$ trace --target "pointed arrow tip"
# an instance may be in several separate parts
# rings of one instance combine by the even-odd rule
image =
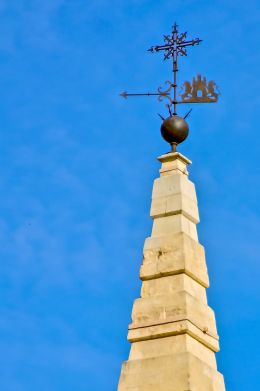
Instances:
[[[127,99],[127,92],[125,91],[121,93],[120,92],[120,96],[126,99]]]

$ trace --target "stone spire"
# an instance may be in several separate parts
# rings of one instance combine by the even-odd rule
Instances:
[[[217,370],[215,354],[219,349],[219,339],[217,333],[214,312],[207,304],[206,289],[209,285],[204,249],[198,241],[196,225],[199,221],[198,209],[195,189],[194,185],[188,178],[187,166],[192,162],[178,152],[172,152],[158,157],[162,165],[159,178],[154,181],[151,210],[151,216],[153,220],[152,235],[145,240],[143,261],[140,272],[142,282],[141,297],[134,301],[132,316],[132,322],[129,326],[128,340],[132,344],[128,360],[123,364],[119,383],[118,391],[225,391],[225,387],[223,377]]]

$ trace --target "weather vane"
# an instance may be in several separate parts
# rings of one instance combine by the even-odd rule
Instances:
[[[198,103],[212,103],[217,102],[219,94],[217,91],[216,83],[212,80],[207,82],[205,77],[198,76],[193,78],[192,82],[185,81],[181,89],[180,99],[178,100],[177,95],[178,83],[177,85],[178,62],[178,56],[187,56],[187,47],[192,46],[199,45],[202,40],[198,38],[190,40],[187,39],[187,32],[183,33],[179,33],[177,24],[175,23],[172,29],[171,35],[164,35],[164,44],[162,45],[153,46],[147,50],[153,53],[164,51],[164,60],[172,59],[173,67],[172,66],[173,77],[173,81],[168,80],[164,83],[168,85],[168,88],[164,91],[160,86],[156,92],[140,93],[134,93],[122,92],[120,95],[125,98],[132,96],[157,96],[158,100],[161,101],[165,98],[167,102],[166,106],[169,112],[170,116],[166,119],[159,115],[163,121],[161,128],[161,133],[164,139],[171,144],[173,151],[176,151],[176,146],[187,138],[189,130],[188,124],[185,120],[190,113],[192,109],[189,110],[187,114],[183,118],[177,115],[177,104]]]

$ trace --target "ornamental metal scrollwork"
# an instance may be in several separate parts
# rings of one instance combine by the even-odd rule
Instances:
[[[165,90],[163,92],[162,87],[160,87],[157,89],[158,93],[158,98],[157,98],[159,102],[162,102],[163,98],[165,98],[169,99],[170,103],[172,102],[171,95],[170,97],[170,92],[174,86],[173,85],[171,81],[167,80],[168,81],[165,81],[166,86],[168,83],[169,87]]]

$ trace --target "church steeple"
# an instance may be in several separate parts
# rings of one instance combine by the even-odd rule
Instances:
[[[118,391],[225,391],[223,376],[217,371],[215,354],[219,349],[219,340],[216,327],[214,312],[207,304],[206,289],[209,285],[204,249],[198,240],[196,225],[199,221],[199,217],[196,194],[194,185],[188,178],[187,166],[192,162],[178,152],[171,152],[158,158],[162,164],[160,171],[160,177],[154,181],[152,197],[151,214],[153,221],[152,234],[145,241],[143,259],[140,274],[142,282],[141,297],[134,302],[132,314],[132,322],[129,327],[128,337],[131,347],[129,358],[123,365],[119,382]]]
[[[218,100],[214,81],[207,82],[205,77],[198,76],[192,83],[185,81],[180,101],[177,97],[178,56],[185,56],[187,47],[197,45],[202,41],[198,39],[187,40],[187,33],[178,34],[178,25],[174,24],[171,36],[164,36],[165,44],[151,47],[150,52],[164,52],[164,59],[173,61],[173,82],[167,80],[169,87],[164,91],[159,88],[156,93],[138,94],[129,94],[125,92],[120,95],[126,98],[131,95],[156,95],[159,100],[166,99],[170,116],[164,120],[162,116],[161,134],[166,141],[171,144],[172,151],[158,158],[162,164],[159,178],[154,181],[151,210],[153,224],[151,236],[145,240],[142,265],[140,271],[140,277],[142,281],[141,297],[134,302],[132,314],[132,322],[129,327],[128,337],[131,347],[129,358],[123,365],[119,382],[118,391],[225,391],[223,376],[218,372],[215,355],[219,348],[219,340],[217,332],[214,313],[207,303],[206,289],[209,285],[204,249],[198,240],[197,230],[196,226],[199,222],[199,217],[195,187],[188,177],[187,166],[192,162],[184,156],[176,151],[176,146],[187,138],[189,130],[186,118],[190,111],[183,118],[177,115],[177,105],[189,103],[212,103]]]

